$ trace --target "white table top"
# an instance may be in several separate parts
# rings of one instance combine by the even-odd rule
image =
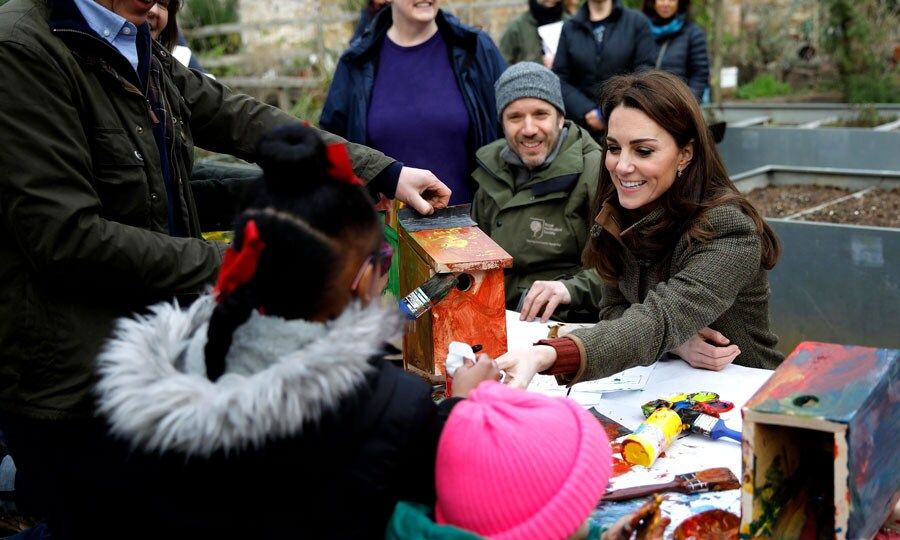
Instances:
[[[730,428],[740,431],[742,427],[740,410],[761,385],[771,376],[772,371],[731,365],[718,372],[692,368],[682,360],[668,360],[658,362],[643,390],[598,394],[572,392],[574,399],[586,407],[592,407],[633,431],[644,419],[640,406],[648,401],[683,392],[711,391],[718,393],[721,399],[735,403],[734,409],[721,415]],[[691,434],[676,440],[650,468],[635,466],[632,471],[612,480],[610,487],[615,489],[638,485],[669,482],[674,475],[714,467],[728,467],[741,479],[741,445],[729,439],[712,440],[697,434]],[[671,505],[664,503],[663,510],[668,512],[673,522],[669,532],[688,514],[713,507],[720,507],[739,514],[739,490],[709,495],[698,505],[695,500],[685,504],[683,500]],[[518,313],[507,311],[508,344],[510,349],[526,346],[547,336],[549,323],[518,321]]]

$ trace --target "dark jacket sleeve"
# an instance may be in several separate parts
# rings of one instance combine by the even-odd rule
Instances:
[[[479,35],[479,48],[484,52],[480,55],[484,58],[487,79],[483,81],[484,86],[482,93],[488,112],[488,117],[485,122],[491,122],[491,137],[484,137],[484,144],[488,144],[494,140],[502,136],[502,125],[499,119],[499,113],[496,109],[496,103],[494,86],[496,82],[507,68],[507,63],[500,51],[487,33],[482,31]]]
[[[177,238],[101,218],[101,203],[94,184],[91,141],[75,104],[81,98],[71,94],[69,81],[47,56],[21,45],[7,42],[0,45],[0,73],[17,81],[16,88],[29,88],[27,92],[6,90],[11,86],[3,85],[0,96],[4,103],[4,114],[0,115],[0,135],[4,144],[0,157],[0,211],[4,230],[36,271],[52,277],[59,286],[84,288],[93,285],[105,290],[175,293],[196,291],[216,275],[220,261],[219,248],[197,238]]]
[[[348,118],[350,94],[349,90],[351,83],[349,70],[344,59],[342,57],[337,64],[319,120],[319,126],[323,129],[342,137],[346,137],[348,126]]]
[[[237,214],[262,187],[262,172],[258,167],[228,164],[215,162],[195,163],[191,173],[190,184],[197,210],[201,231],[219,231],[232,229]]]
[[[568,34],[575,32],[570,21],[564,24],[553,66],[553,70],[560,78],[562,93],[567,117],[583,124],[585,114],[599,105],[587,96],[571,83],[575,66],[571,63],[576,51],[571,51],[571,38]]]
[[[641,13],[637,12],[636,16],[634,38],[636,43],[635,48],[634,71],[640,71],[654,68],[656,64],[658,53],[658,48],[651,32],[649,20]]]
[[[702,101],[703,94],[709,83],[710,68],[706,40],[703,30],[695,24],[691,24],[688,47],[689,49],[689,54],[687,70],[688,76],[688,84],[698,101]]]
[[[566,279],[561,281],[566,288],[570,295],[571,299],[569,306],[573,309],[594,309],[599,306],[602,297],[601,286],[601,279],[595,270],[590,268],[582,268],[572,278]]]
[[[479,32],[479,45],[485,53],[487,60],[488,69],[491,76],[490,84],[492,92],[494,83],[497,81],[508,66],[507,62],[494,42],[486,32]]]
[[[447,398],[436,406],[431,399],[430,388],[422,384],[422,391],[416,386],[417,399],[411,406],[411,419],[407,428],[410,439],[406,455],[402,458],[407,465],[408,474],[404,476],[405,481],[400,487],[400,499],[419,502],[432,506],[435,502],[435,461],[439,439],[443,428],[453,408],[463,398]],[[404,387],[403,392],[412,390]]]

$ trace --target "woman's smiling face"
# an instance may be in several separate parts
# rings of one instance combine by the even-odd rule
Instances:
[[[646,214],[655,206],[655,202],[672,186],[676,179],[676,170],[685,168],[693,155],[692,142],[680,149],[671,134],[641,111],[637,109],[619,105],[610,113],[606,141],[607,148],[605,163],[616,189],[620,206],[629,210],[641,209],[639,213]]]

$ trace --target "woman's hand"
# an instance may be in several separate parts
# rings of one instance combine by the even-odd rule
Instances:
[[[526,389],[535,375],[540,372],[550,368],[556,362],[556,350],[552,347],[545,345],[539,345],[521,349],[514,349],[497,358],[497,364],[500,369],[506,371],[508,386]]]
[[[482,382],[488,380],[499,380],[501,375],[497,363],[485,354],[481,354],[475,363],[470,359],[466,359],[463,364],[456,371],[453,376],[452,387],[452,397],[467,397],[468,393]]]
[[[542,309],[541,322],[546,323],[560,304],[569,304],[571,301],[571,296],[568,290],[562,282],[558,281],[535,281],[531,286],[523,302],[522,310],[520,316],[520,320],[529,321],[538,316]]]
[[[690,365],[695,368],[718,371],[730,364],[741,352],[737,345],[731,344],[729,339],[719,332],[705,327],[686,342],[673,351]]]

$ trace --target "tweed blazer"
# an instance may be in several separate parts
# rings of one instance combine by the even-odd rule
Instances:
[[[599,323],[593,327],[576,330],[567,336],[577,342],[582,358],[581,368],[570,383],[604,377],[635,365],[649,365],[666,353],[676,348],[707,326],[722,333],[740,348],[741,353],[734,362],[749,367],[774,369],[784,358],[774,347],[778,340],[770,328],[768,311],[769,285],[767,271],[761,265],[761,239],[751,218],[734,205],[721,205],[706,212],[705,221],[718,235],[708,242],[691,241],[683,234],[669,256],[661,260],[646,260],[626,249],[624,274],[618,283],[603,283]],[[598,222],[604,230],[618,238],[636,234],[661,219],[662,209],[656,210],[624,230],[616,207],[607,200],[598,217]]]

